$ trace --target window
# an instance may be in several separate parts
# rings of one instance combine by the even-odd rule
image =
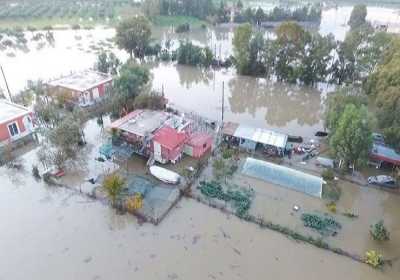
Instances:
[[[17,124],[15,122],[13,123],[8,125],[9,132],[11,137],[12,137],[19,134],[19,132]]]

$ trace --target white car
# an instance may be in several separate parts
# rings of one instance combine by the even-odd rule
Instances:
[[[368,178],[368,183],[384,187],[392,188],[396,188],[399,186],[395,183],[397,182],[391,176],[383,175],[380,175],[376,176],[372,176]]]

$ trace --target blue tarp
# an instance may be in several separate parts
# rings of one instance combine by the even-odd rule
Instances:
[[[321,198],[323,181],[322,178],[312,175],[304,173],[300,171],[271,163],[259,160],[252,158],[247,158],[242,168],[242,173],[248,176],[263,180],[270,183],[274,184],[307,194],[316,197]]]

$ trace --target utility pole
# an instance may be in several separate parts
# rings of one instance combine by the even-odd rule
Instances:
[[[5,82],[9,97],[9,100],[12,102],[11,92],[10,91],[6,77],[2,66],[0,64],[0,68]]]
[[[221,110],[222,124],[223,126],[224,120],[224,80],[222,83],[222,106]]]

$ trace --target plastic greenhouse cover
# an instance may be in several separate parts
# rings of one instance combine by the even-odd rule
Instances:
[[[242,173],[248,176],[263,180],[270,183],[274,184],[307,194],[316,197],[321,198],[322,192],[322,186],[323,182],[322,178],[301,172],[293,169],[267,162],[259,160],[252,158],[247,158],[242,168]]]

